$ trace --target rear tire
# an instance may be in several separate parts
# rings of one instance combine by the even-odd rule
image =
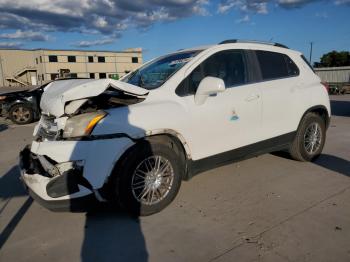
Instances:
[[[326,133],[325,122],[323,118],[319,115],[315,113],[310,112],[305,115],[300,124],[295,137],[289,149],[289,153],[294,160],[303,161],[305,162],[314,160],[316,158],[320,155],[323,149],[326,137]]]
[[[12,106],[9,111],[9,117],[11,121],[19,125],[21,125],[28,124],[32,122],[34,118],[34,114],[33,110],[29,105],[23,104],[17,104],[13,106]]]
[[[184,167],[181,160],[182,159],[174,149],[171,143],[162,143],[145,140],[136,145],[130,150],[126,154],[121,162],[116,169],[116,177],[114,189],[118,200],[121,207],[136,216],[147,216],[159,212],[167,206],[173,201],[177,194],[181,184]]]

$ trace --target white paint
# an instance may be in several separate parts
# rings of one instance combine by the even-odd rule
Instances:
[[[225,84],[223,80],[219,78],[213,77],[204,77],[199,84],[197,91],[194,97],[195,103],[198,105],[202,105],[207,99],[210,95],[215,95],[218,93],[224,92],[225,90]]]
[[[60,129],[64,128],[66,118],[61,117],[66,111],[71,113],[78,109],[86,98],[96,96],[111,87],[139,96],[146,97],[143,102],[131,105],[106,110],[108,115],[97,124],[93,131],[92,135],[101,135],[123,133],[133,138],[139,138],[156,134],[170,134],[178,137],[184,146],[188,157],[197,160],[291,132],[295,131],[305,111],[313,106],[320,105],[325,106],[330,114],[330,105],[328,95],[317,77],[300,57],[301,53],[288,49],[266,45],[251,43],[237,43],[212,46],[204,50],[173,75],[160,88],[150,91],[115,80],[68,80],[54,82],[46,89],[42,98],[41,106],[44,112],[57,116],[56,120]],[[223,82],[211,77],[204,79],[196,95],[182,97],[176,96],[175,89],[198,65],[217,52],[231,49],[241,49],[264,50],[283,53],[291,57],[300,69],[300,76],[238,86],[225,89]],[[85,163],[83,176],[92,184],[94,189],[100,188],[109,176],[116,162],[120,157],[134,142],[127,138],[89,141],[55,141],[33,142],[31,150],[35,154],[48,156],[59,163],[77,160],[81,160]],[[37,184],[30,183],[40,197],[46,198],[45,187],[46,181],[38,180]]]
[[[138,96],[143,96],[147,95],[149,91],[145,89],[123,82],[117,80],[109,79],[71,79],[69,80],[65,80],[55,81],[49,84],[42,96],[40,105],[42,112],[46,114],[51,115],[58,117],[62,116],[65,112],[65,106],[67,102],[96,96],[100,94],[110,87]]]

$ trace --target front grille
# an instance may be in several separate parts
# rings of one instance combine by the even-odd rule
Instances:
[[[59,132],[58,131],[57,125],[54,121],[54,119],[55,118],[44,115],[42,115],[40,121],[38,131],[36,136],[42,140],[56,140],[58,136]]]

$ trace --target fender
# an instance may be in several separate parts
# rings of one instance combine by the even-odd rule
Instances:
[[[327,130],[330,124],[330,120],[331,118],[329,113],[327,109],[324,105],[315,105],[317,106],[312,106],[312,107],[306,110],[300,119],[298,127],[297,131],[298,130],[302,120],[305,116],[308,113],[312,112],[316,112],[320,114],[324,119],[325,121],[326,128]]]
[[[152,130],[146,131],[146,137],[152,136],[155,135],[170,135],[176,137],[181,143],[185,151],[187,160],[188,159],[192,159],[191,154],[190,148],[189,148],[188,144],[183,136],[178,132],[172,129],[154,129],[156,130]]]

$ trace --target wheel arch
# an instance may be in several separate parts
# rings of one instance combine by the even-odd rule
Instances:
[[[319,115],[324,119],[326,128],[326,130],[329,126],[330,122],[330,118],[328,110],[324,105],[317,105],[312,107],[311,107],[305,111],[301,118],[299,122],[298,128],[298,130],[301,123],[303,118],[304,118],[306,114],[311,113],[315,113]]]
[[[161,143],[171,143],[171,145],[178,153],[185,168],[182,179],[187,180],[188,167],[187,164],[191,158],[191,156],[188,145],[182,135],[175,131],[170,129],[165,129],[161,130],[156,130],[147,133],[147,135],[139,139],[135,139],[133,144],[127,148],[115,162],[111,172],[109,175],[102,188],[99,190],[102,195],[107,198],[111,198],[110,194],[111,190],[111,186],[118,180],[118,174],[117,170],[120,165],[126,160],[126,156],[136,147],[141,143],[146,141],[150,142]]]

